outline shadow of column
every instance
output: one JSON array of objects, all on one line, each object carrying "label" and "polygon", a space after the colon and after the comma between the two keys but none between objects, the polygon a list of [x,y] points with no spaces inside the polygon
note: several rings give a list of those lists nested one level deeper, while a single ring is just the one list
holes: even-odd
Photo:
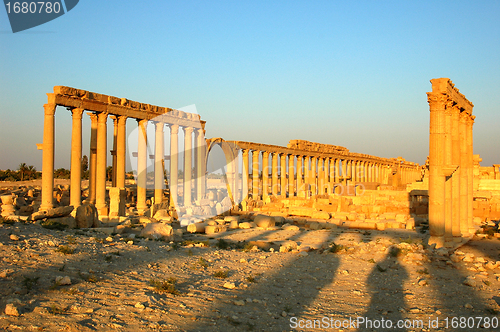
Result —
[{"label": "shadow of column", "polygon": [[367,279],[366,284],[371,294],[371,300],[367,310],[362,317],[365,322],[358,321],[358,331],[380,331],[384,330],[399,331],[407,331],[407,328],[397,328],[397,323],[404,319],[401,312],[405,308],[404,291],[404,281],[408,278],[408,274],[405,268],[399,264],[397,256],[398,252],[398,248],[392,246],[391,248],[383,261],[378,263],[374,268]]}]

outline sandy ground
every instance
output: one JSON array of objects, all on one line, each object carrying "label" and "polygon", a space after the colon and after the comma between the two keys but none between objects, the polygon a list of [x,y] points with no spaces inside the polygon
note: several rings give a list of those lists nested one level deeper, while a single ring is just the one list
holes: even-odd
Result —
[{"label": "sandy ground", "polygon": [[[409,230],[361,231],[338,228],[330,230],[265,230],[257,229],[228,231],[210,239],[205,235],[185,235],[182,242],[171,242],[134,239],[87,230],[50,231],[35,224],[0,224],[0,328],[9,331],[304,331],[477,331],[492,331],[500,329],[489,327],[487,322],[498,324],[500,275],[499,240],[475,238],[451,256],[425,248],[425,235]],[[369,318],[378,328],[345,324],[358,317]],[[287,241],[294,241],[302,251],[278,252]],[[387,328],[389,320],[395,326],[398,320],[407,320],[407,328]],[[463,283],[468,276],[473,276],[472,287]],[[420,320],[424,326],[409,327]],[[429,327],[429,319],[437,323],[436,327]],[[453,328],[452,323],[458,323],[467,322]],[[226,239],[219,243],[218,236]],[[56,277],[70,277],[60,280]]]}]

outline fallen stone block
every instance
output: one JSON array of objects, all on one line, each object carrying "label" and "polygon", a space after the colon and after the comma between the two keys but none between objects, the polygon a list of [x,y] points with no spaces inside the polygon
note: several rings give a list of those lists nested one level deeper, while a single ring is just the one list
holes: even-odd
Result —
[{"label": "fallen stone block", "polygon": [[161,223],[148,223],[141,232],[140,235],[142,237],[146,237],[152,239],[170,239],[173,235],[173,229],[171,226]]}]

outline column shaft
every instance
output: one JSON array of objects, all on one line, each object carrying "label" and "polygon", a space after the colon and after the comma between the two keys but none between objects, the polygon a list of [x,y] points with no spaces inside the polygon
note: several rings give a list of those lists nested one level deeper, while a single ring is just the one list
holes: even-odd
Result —
[{"label": "column shaft", "polygon": [[174,124],[170,124],[170,179],[169,183],[170,203],[172,205],[175,207],[179,207],[178,198],[178,174],[179,170],[178,163],[178,139],[179,125]]},{"label": "column shaft", "polygon": [[286,162],[286,154],[281,154],[280,167],[280,178],[281,182],[280,191],[280,196],[282,197],[286,197],[287,187],[287,181]]},{"label": "column shaft", "polygon": [[43,152],[42,175],[42,191],[41,193],[42,197],[40,209],[42,211],[47,211],[53,207],[54,170],[54,148],[55,150],[54,141],[55,121],[54,117],[57,105],[53,104],[44,104],[44,122],[43,143],[43,147],[42,154]]},{"label": "column shaft", "polygon": [[116,149],[116,186],[120,188],[125,188],[125,175],[126,141],[126,124],[127,116],[118,116],[117,144]]},{"label": "column shaft", "polygon": [[269,191],[269,152],[264,151],[263,153],[262,162],[263,164],[262,169],[263,187],[262,192],[263,200],[264,200],[268,197]]},{"label": "column shaft", "polygon": [[81,182],[82,150],[82,119],[83,109],[76,108],[71,110],[72,114],[72,133],[71,156],[71,175],[70,198],[70,205],[74,206],[75,209],[81,205]]},{"label": "column shaft", "polygon": [[107,215],[106,192],[106,187],[107,145],[107,129],[106,125],[108,113],[102,112],[97,114],[97,153],[96,157],[97,161],[96,170],[96,208],[98,211],[99,215]]},{"label": "column shaft", "polygon": [[89,195],[87,201],[91,204],[96,204],[96,181],[97,159],[97,113],[86,113],[90,115],[91,123],[91,128],[90,145],[89,168]]},{"label": "column shaft", "polygon": [[291,197],[295,196],[295,182],[294,157],[293,155],[288,155],[288,189],[289,197]]},{"label": "column shaft", "polygon": [[154,162],[155,160],[154,169],[155,178],[154,195],[154,203],[159,204],[163,202],[164,178],[164,122],[155,122],[155,151]]},{"label": "column shaft", "polygon": [[298,155],[297,158],[297,195],[298,197],[302,197],[303,192],[304,194],[303,174],[303,156]]},{"label": "column shaft", "polygon": [[242,199],[246,199],[248,195],[249,191],[249,173],[250,169],[249,156],[249,150],[245,149],[244,151],[243,149],[243,164],[242,173],[243,171],[242,178],[242,184],[243,194]]},{"label": "column shaft", "polygon": [[184,204],[185,207],[192,205],[192,155],[193,151],[192,144],[192,139],[193,127],[183,127],[184,133],[185,134],[184,139],[185,146],[184,151],[184,182],[183,180],[184,186],[183,188]]},{"label": "column shaft", "polygon": [[147,147],[147,128],[148,120],[144,119],[140,120],[138,119],[138,143],[137,166],[137,210],[140,215],[143,215],[147,209],[146,197],[147,183],[147,162],[148,158]]},{"label": "column shaft", "polygon": [[253,200],[258,199],[259,193],[259,157],[260,151],[258,150],[253,150],[252,153],[252,196]]},{"label": "column shaft", "polygon": [[272,186],[271,191],[273,196],[277,196],[278,194],[278,186],[279,188],[278,179],[278,162],[279,154],[275,153],[272,153]]}]

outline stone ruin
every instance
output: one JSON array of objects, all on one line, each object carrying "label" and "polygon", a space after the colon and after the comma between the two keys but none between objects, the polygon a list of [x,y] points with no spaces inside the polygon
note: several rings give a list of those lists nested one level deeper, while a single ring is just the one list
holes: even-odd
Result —
[{"label": "stone ruin", "polygon": [[[252,219],[256,215],[267,215],[315,228],[345,227],[371,229],[430,227],[430,245],[453,247],[471,237],[480,223],[500,218],[500,179],[499,164],[489,168],[479,166],[479,156],[473,156],[472,143],[473,106],[454,86],[448,78],[432,79],[432,91],[428,95],[430,110],[430,147],[428,163],[424,166],[399,158],[384,158],[351,152],[345,147],[292,139],[286,147],[259,143],[225,140],[221,138],[205,139],[205,123],[199,115],[63,86],[54,86],[54,93],[49,93],[45,111],[43,144],[37,145],[43,150],[42,191],[28,208],[15,204],[16,193],[2,196],[2,215],[30,214],[33,219],[53,214],[56,207],[72,206],[73,216],[85,205],[85,215],[96,220],[120,222],[131,216],[147,218],[151,221],[168,222],[179,221],[192,232],[214,233],[237,227],[239,218],[229,215],[243,215]],[[62,106],[72,112],[71,179],[69,188],[54,187],[54,119],[57,106]],[[130,117],[138,122],[137,151],[130,151],[137,159],[136,183],[125,180],[126,136],[125,123]],[[213,146],[219,146],[226,156],[219,169],[224,169],[224,185],[219,188],[208,188],[207,163]],[[81,165],[82,153],[82,119],[85,112],[91,119],[89,182],[82,195]],[[106,123],[109,116],[114,124],[112,155],[113,174],[111,183],[106,182],[107,150]],[[164,150],[165,125],[169,128],[170,154],[166,156]],[[147,125],[154,122],[154,139],[147,136]],[[184,146],[179,149],[179,128],[183,130]],[[148,156],[155,170],[148,175]],[[254,219],[253,223],[244,223],[244,228],[258,226]],[[169,166],[168,180],[164,177],[165,163]],[[87,221],[87,227],[97,227],[100,223]],[[180,169],[184,175],[181,180],[177,177]],[[82,227],[85,223],[78,221],[75,226]],[[184,160],[179,168],[179,155]],[[150,149],[155,154],[147,156]],[[212,221],[219,215],[218,222]]]}]

